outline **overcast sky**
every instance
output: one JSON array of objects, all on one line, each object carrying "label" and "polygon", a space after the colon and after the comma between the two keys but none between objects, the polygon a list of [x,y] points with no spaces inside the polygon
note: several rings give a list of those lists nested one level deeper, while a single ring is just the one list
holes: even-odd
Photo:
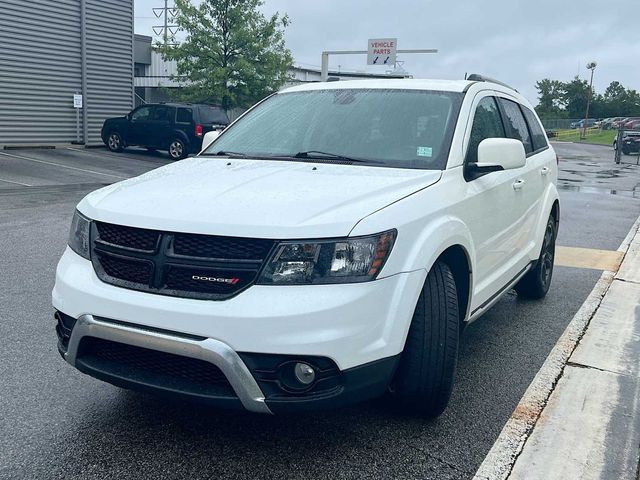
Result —
[{"label": "overcast sky", "polygon": [[[463,78],[465,73],[480,73],[497,78],[515,87],[536,104],[535,81],[542,78],[569,80],[577,74],[587,79],[586,64],[592,60],[598,63],[594,78],[594,89],[601,94],[611,81],[618,80],[626,87],[640,90],[640,37],[638,33],[638,11],[629,7],[636,1],[582,0],[341,0],[266,0],[263,10],[270,14],[276,11],[289,14],[291,23],[286,32],[286,42],[297,64],[319,67],[322,50],[366,49],[368,38],[397,37],[399,48],[438,48],[439,54],[399,55],[406,70],[418,78]],[[152,7],[163,7],[163,0],[136,0],[136,33],[153,35],[152,26],[162,24],[153,16]],[[330,69],[366,70],[366,56],[331,56]],[[369,67],[368,71],[384,72],[384,67]]]}]

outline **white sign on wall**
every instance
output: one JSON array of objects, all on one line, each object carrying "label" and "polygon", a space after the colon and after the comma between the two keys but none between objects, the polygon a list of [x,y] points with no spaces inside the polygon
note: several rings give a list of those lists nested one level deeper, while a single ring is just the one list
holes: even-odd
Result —
[{"label": "white sign on wall", "polygon": [[367,65],[395,65],[397,48],[397,38],[384,38],[382,39],[368,39],[367,60]]},{"label": "white sign on wall", "polygon": [[83,96],[80,94],[74,94],[73,97],[73,104],[74,108],[78,109],[83,108]]}]

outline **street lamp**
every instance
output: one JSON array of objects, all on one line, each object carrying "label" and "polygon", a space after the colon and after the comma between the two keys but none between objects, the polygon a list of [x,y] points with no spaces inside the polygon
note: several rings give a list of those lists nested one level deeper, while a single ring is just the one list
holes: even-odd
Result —
[{"label": "street lamp", "polygon": [[587,100],[586,110],[584,123],[582,131],[581,139],[586,139],[586,131],[588,124],[588,120],[589,110],[592,93],[592,87],[594,71],[598,63],[592,61],[587,64],[586,68],[591,71],[590,81],[588,93]]}]

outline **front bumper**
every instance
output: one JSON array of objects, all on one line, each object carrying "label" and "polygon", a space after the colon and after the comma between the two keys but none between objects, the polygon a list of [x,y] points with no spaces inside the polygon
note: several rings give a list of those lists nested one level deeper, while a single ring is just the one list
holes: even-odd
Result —
[{"label": "front bumper", "polygon": [[[224,301],[185,299],[129,290],[104,283],[98,279],[90,262],[67,249],[58,266],[52,304],[68,322],[58,323],[59,349],[66,361],[85,373],[122,387],[175,395],[224,407],[243,407],[250,411],[266,413],[334,407],[374,397],[383,393],[393,376],[426,272],[420,271],[404,273],[367,283],[340,285],[286,286],[253,286],[235,297]],[[177,363],[190,359],[220,370],[229,384],[218,393],[201,382],[197,385],[180,382],[191,375],[187,372],[176,381],[159,367],[154,370],[130,368],[127,353],[120,352],[121,365],[109,364],[109,355],[96,359],[87,347],[94,339],[180,357]],[[313,387],[305,391],[293,391],[283,386],[282,371],[286,366],[303,360],[315,368],[319,376]],[[209,368],[196,365],[200,375],[209,375]],[[142,367],[156,361],[148,357],[142,363]],[[167,371],[172,371],[174,366],[167,363]]]},{"label": "front bumper", "polygon": [[[254,413],[281,413],[340,406],[381,395],[390,383],[399,359],[399,355],[340,372],[332,368],[332,364],[328,359],[306,357],[288,358],[255,354],[238,354],[223,342],[213,339],[188,336],[116,322],[85,315],[75,320],[57,311],[58,350],[64,359],[83,373],[124,388],[171,396],[228,408],[242,407]],[[305,391],[292,392],[278,380],[278,371],[297,360],[303,360],[317,368],[320,388],[310,387]],[[129,359],[120,363],[116,355],[96,356],[92,346],[105,342],[123,348],[133,358],[137,351],[153,352],[158,363],[150,368],[149,360],[141,362]],[[184,373],[185,359],[189,359],[198,367]],[[176,359],[183,366],[167,364],[166,358]],[[159,351],[167,355],[165,359],[157,360]],[[276,365],[275,369],[264,368],[266,363]],[[203,365],[207,383],[203,386]],[[215,369],[221,373],[216,379]]]}]

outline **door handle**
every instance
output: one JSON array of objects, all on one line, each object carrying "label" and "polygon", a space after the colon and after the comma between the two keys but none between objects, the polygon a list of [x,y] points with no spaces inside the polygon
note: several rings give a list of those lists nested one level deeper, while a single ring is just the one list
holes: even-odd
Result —
[{"label": "door handle", "polygon": [[519,190],[524,186],[525,182],[523,179],[517,179],[513,184],[513,189],[515,190]]},{"label": "door handle", "polygon": [[550,171],[549,167],[544,166],[540,171],[541,175],[546,176]]}]

